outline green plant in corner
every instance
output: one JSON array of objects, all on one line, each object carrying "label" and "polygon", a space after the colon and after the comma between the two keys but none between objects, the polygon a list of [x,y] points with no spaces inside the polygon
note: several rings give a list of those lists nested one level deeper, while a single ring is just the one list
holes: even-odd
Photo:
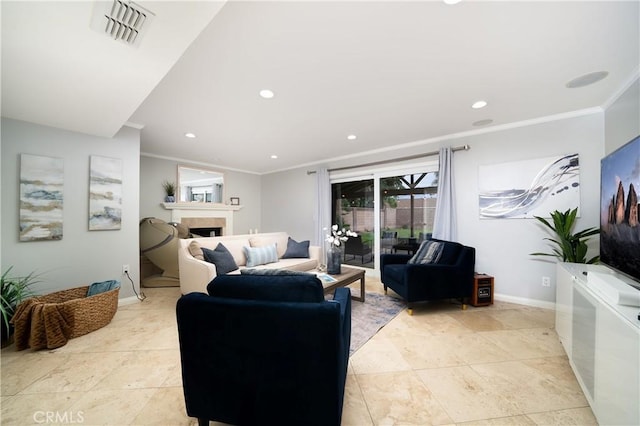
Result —
[{"label": "green plant in corner", "polygon": [[553,253],[540,253],[542,252],[531,253],[531,255],[542,256],[550,256],[555,257],[564,262],[593,264],[599,262],[599,256],[595,256],[587,260],[587,242],[590,236],[599,234],[599,229],[595,228],[589,228],[572,234],[575,225],[578,208],[561,212],[557,210],[551,213],[553,224],[544,218],[536,216],[533,216],[555,234],[554,238],[544,238],[558,246],[553,248]]},{"label": "green plant in corner", "polygon": [[8,275],[13,267],[9,267],[0,278],[0,309],[2,324],[2,332],[3,340],[8,339],[11,333],[10,321],[19,303],[24,300],[30,297],[34,294],[31,288],[32,284],[39,282],[38,278],[33,272],[23,277],[13,277]]}]

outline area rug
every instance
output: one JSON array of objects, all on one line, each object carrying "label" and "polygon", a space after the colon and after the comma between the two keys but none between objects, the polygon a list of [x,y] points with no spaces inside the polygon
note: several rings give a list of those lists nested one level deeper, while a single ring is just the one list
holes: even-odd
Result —
[{"label": "area rug", "polygon": [[402,300],[392,297],[376,293],[372,293],[366,292],[364,303],[352,300],[352,324],[350,355],[351,355],[370,339],[382,328],[406,308],[406,304]]}]

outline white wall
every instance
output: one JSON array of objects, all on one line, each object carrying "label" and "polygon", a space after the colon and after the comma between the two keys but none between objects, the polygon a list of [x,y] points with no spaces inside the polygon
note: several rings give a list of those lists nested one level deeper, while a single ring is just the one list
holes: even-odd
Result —
[{"label": "white wall", "polygon": [[[455,153],[455,171],[459,235],[461,242],[476,247],[476,270],[495,276],[495,293],[510,297],[548,302],[555,302],[555,259],[528,255],[533,252],[550,252],[550,248],[543,238],[550,236],[535,219],[479,219],[478,208],[478,166],[578,152],[580,164],[581,205],[575,230],[599,226],[599,162],[603,154],[603,113],[594,114],[537,124],[470,137],[459,141],[471,145],[471,151]],[[590,257],[598,254],[598,242],[596,237],[590,246]],[[541,282],[543,276],[551,277],[552,287],[542,287]]]},{"label": "white wall", "polygon": [[[62,289],[85,285],[98,281],[113,279],[122,281],[121,299],[134,296],[131,283],[121,276],[122,264],[128,264],[137,292],[139,288],[139,263],[138,240],[139,218],[139,159],[140,139],[139,130],[125,127],[112,139],[97,137],[3,118],[1,131],[2,145],[2,214],[0,223],[2,232],[1,268],[3,272],[12,265],[14,275],[24,275],[33,271],[41,275],[42,283],[36,285],[35,291],[42,294]],[[63,239],[58,241],[19,242],[19,157],[21,153],[56,157],[64,159],[64,184]],[[91,154],[123,159],[123,184],[122,229],[113,231],[88,231],[89,161]]]},{"label": "white wall", "polygon": [[269,232],[286,231],[294,240],[309,240],[318,245],[314,228],[317,199],[315,174],[307,174],[307,169],[295,169],[278,173],[267,174],[262,176],[262,231]]},{"label": "white wall", "polygon": [[[480,220],[478,205],[478,166],[578,152],[580,157],[581,173],[581,216],[577,224],[577,230],[598,225],[599,181],[599,162],[603,154],[603,113],[593,109],[586,115],[501,130],[410,147],[406,149],[375,154],[360,158],[330,162],[327,167],[332,168],[406,156],[422,152],[438,151],[440,146],[460,146],[469,143],[471,150],[455,152],[454,159],[459,235],[459,241],[475,247],[477,251],[476,270],[495,276],[495,292],[515,301],[531,302],[549,306],[555,299],[555,262],[528,255],[532,252],[548,250],[543,238],[547,236],[534,219],[516,219]],[[314,239],[315,192],[315,175],[307,175],[306,171],[315,167],[307,167],[263,176],[263,199],[262,214],[265,231],[284,230],[305,239]],[[552,286],[548,288],[541,286],[542,275],[552,277]],[[597,254],[597,242],[593,241],[591,253]]]},{"label": "white wall", "polygon": [[228,170],[215,166],[206,166],[185,162],[158,158],[142,155],[140,159],[140,218],[149,217],[155,217],[167,221],[171,221],[171,212],[160,205],[164,200],[165,194],[161,183],[166,180],[177,182],[177,164],[190,165],[215,170],[224,173],[224,192],[225,202],[229,202],[229,197],[239,197],[242,208],[234,213],[233,221],[234,229],[231,231],[235,234],[242,234],[249,233],[249,229],[262,231],[261,212],[261,175]]},{"label": "white wall", "polygon": [[162,208],[161,204],[164,200],[165,194],[161,184],[165,181],[177,182],[177,166],[175,161],[164,160],[145,156],[140,156],[140,219],[148,217],[155,217],[167,221],[171,221],[171,211]]},{"label": "white wall", "polygon": [[242,208],[234,213],[234,234],[247,234],[251,228],[253,230],[257,229],[261,232],[265,231],[263,227],[261,215],[261,209],[263,197],[261,187],[261,176],[256,174],[245,173],[234,171],[225,170],[225,196],[228,201],[230,197],[239,197]]},{"label": "white wall", "polygon": [[626,90],[605,110],[605,150],[607,155],[634,138],[640,135],[640,80],[636,79],[627,90]]}]

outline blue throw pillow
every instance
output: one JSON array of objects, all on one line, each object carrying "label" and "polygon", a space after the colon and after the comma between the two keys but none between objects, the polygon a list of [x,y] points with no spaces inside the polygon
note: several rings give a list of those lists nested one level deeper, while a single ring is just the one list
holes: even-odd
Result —
[{"label": "blue throw pillow", "polygon": [[89,287],[87,293],[87,297],[105,292],[113,290],[120,287],[120,282],[115,280],[107,280],[109,281],[98,282],[92,283]]},{"label": "blue throw pillow", "polygon": [[308,240],[297,242],[290,237],[289,236],[287,244],[287,248],[282,258],[309,258],[309,249],[310,241]]},{"label": "blue throw pillow", "polygon": [[226,247],[221,243],[219,243],[214,250],[203,247],[202,248],[204,260],[215,265],[217,274],[223,275],[238,269],[238,267],[232,255]]},{"label": "blue throw pillow", "polygon": [[438,263],[442,254],[444,246],[444,243],[431,240],[423,241],[415,254],[407,263],[412,264],[429,264]]},{"label": "blue throw pillow", "polygon": [[247,259],[246,266],[251,267],[277,262],[278,260],[278,256],[275,242],[272,244],[260,247],[243,247]]}]

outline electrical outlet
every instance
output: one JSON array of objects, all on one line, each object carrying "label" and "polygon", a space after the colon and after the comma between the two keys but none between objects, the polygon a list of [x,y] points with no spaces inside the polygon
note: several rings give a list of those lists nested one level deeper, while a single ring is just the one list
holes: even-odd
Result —
[{"label": "electrical outlet", "polygon": [[129,265],[125,264],[123,265],[122,266],[122,272],[123,276],[124,274],[128,274],[129,272]]},{"label": "electrical outlet", "polygon": [[545,287],[550,287],[551,283],[550,281],[550,277],[544,276],[542,278],[542,286]]}]

